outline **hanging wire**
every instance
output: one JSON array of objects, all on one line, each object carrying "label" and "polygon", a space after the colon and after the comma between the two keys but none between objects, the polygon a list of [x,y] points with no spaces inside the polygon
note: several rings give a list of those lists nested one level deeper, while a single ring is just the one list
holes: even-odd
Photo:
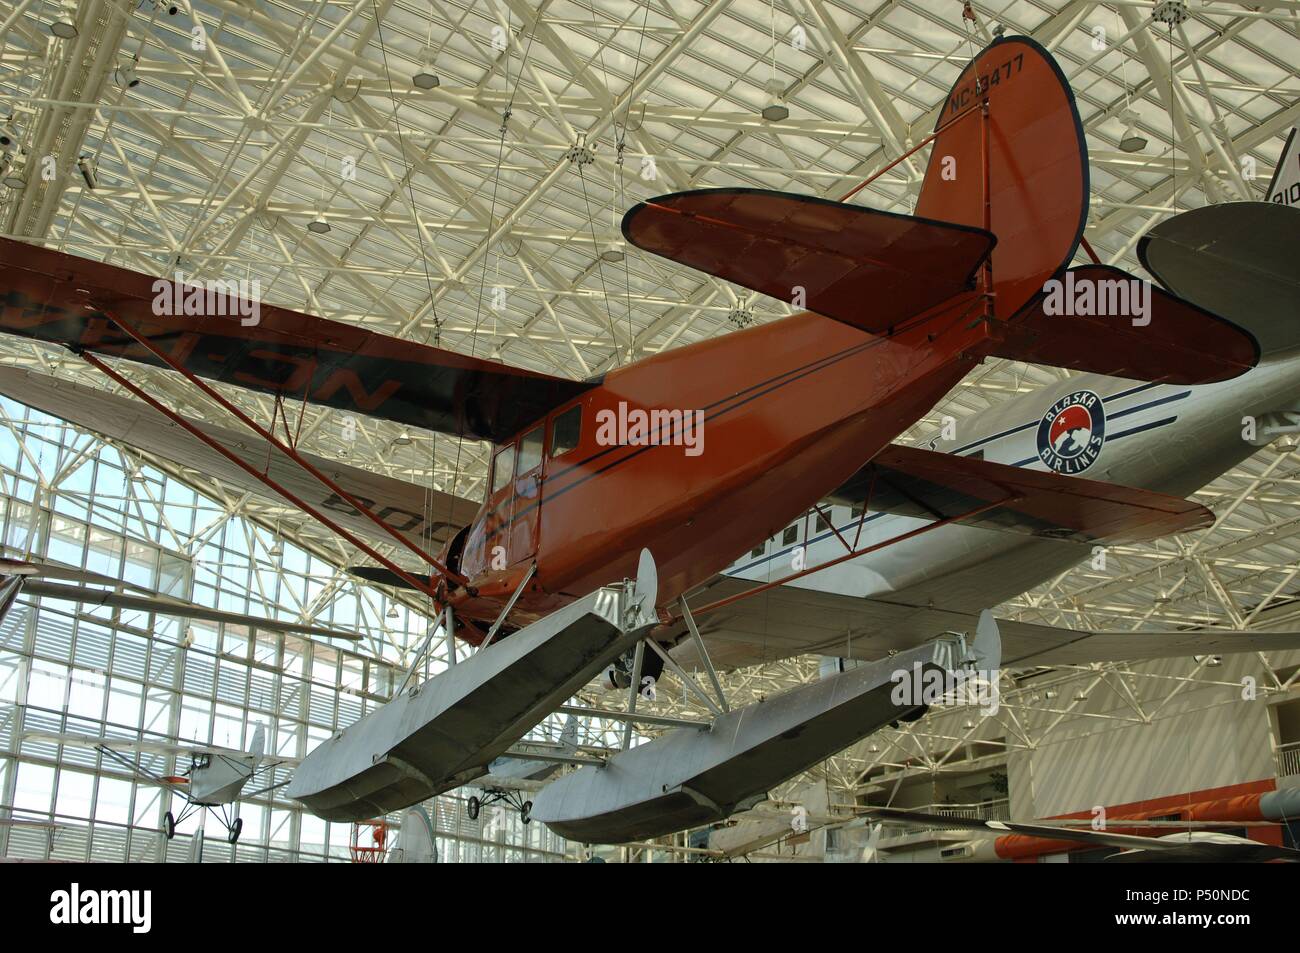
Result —
[{"label": "hanging wire", "polygon": [[[399,114],[400,104],[395,92],[377,0],[371,0],[388,90],[393,106],[392,118],[397,134],[400,157],[404,168],[408,199],[415,228],[433,325],[432,343],[436,347],[441,346],[442,320],[438,312],[424,240],[424,232],[419,219],[419,210],[413,190],[413,167],[406,154],[405,138]],[[435,435],[430,444],[429,478],[423,492],[423,507],[425,519],[425,529],[420,535],[432,543],[433,509],[434,511],[433,482],[437,467],[437,440]],[[446,522],[450,523],[455,499],[454,490],[459,477],[461,447],[458,442],[456,466],[453,477],[453,487],[448,504]],[[426,50],[431,49],[433,24],[431,8]],[[429,595],[430,605],[436,608],[434,597]]]},{"label": "hanging wire", "polygon": [[[642,28],[638,42],[635,66],[625,105],[624,121],[616,140],[617,152],[614,176],[621,206],[627,208],[626,184],[622,172],[624,163],[626,139],[628,131],[633,98],[631,93],[636,87],[641,75],[643,45],[648,26],[649,2],[645,4]],[[633,329],[633,316],[630,271],[630,249],[624,248],[623,258],[628,329],[628,350],[627,357],[630,362],[634,358],[635,336]],[[611,206],[611,228],[613,232],[613,210]]]}]

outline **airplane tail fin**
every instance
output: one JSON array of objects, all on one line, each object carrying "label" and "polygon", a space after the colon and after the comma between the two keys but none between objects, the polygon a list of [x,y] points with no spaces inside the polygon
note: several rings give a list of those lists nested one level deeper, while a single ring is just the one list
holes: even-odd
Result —
[{"label": "airplane tail fin", "polygon": [[250,752],[255,759],[260,760],[265,753],[266,737],[266,729],[264,724],[259,723],[256,727],[252,741]]},{"label": "airplane tail fin", "polygon": [[[943,318],[955,335],[947,346],[964,351],[1146,380],[1197,384],[1231,378],[1257,363],[1258,349],[1250,335],[1209,313],[1113,269],[1066,273],[1082,240],[1089,207],[1089,170],[1083,129],[1070,85],[1051,54],[1028,37],[1002,37],[985,48],[965,68],[943,104],[914,215],[903,215],[810,196],[747,188],[702,189],[665,195],[636,205],[623,218],[623,234],[638,247],[873,334],[893,334],[920,322]],[[1142,314],[1097,312],[1096,304],[1140,284]],[[1088,290],[1092,304],[1080,312],[1074,307],[1082,300],[1048,294],[1064,277]],[[938,340],[947,333],[937,322],[929,325]]]},{"label": "airplane tail fin", "polygon": [[1072,259],[1082,237],[1089,206],[1089,171],[1084,133],[1071,87],[1051,54],[1030,38],[1017,36],[995,40],[969,62],[952,87],[938,116],[930,156],[915,208],[918,216],[989,230],[998,241],[989,258],[993,316],[1006,322],[1042,289],[1045,282],[1064,271]]},{"label": "airplane tail fin", "polygon": [[579,746],[579,720],[577,716],[570,714],[567,719],[560,735],[560,741],[563,747],[568,751],[575,751]]},{"label": "airplane tail fin", "polygon": [[1259,347],[1249,332],[1126,272],[1098,264],[1069,269],[1083,236],[1089,207],[1089,170],[1085,137],[1072,90],[1052,55],[1029,37],[1008,37],[995,41],[970,62],[954,84],[936,125],[937,134],[917,203],[917,216],[988,229],[998,239],[986,265],[986,279],[993,292],[989,353],[994,356],[1114,376],[1179,384],[1207,383],[1233,378],[1258,363]]},{"label": "airplane tail fin", "polygon": [[986,609],[980,613],[974,640],[971,645],[972,658],[979,672],[988,673],[996,673],[1001,667],[1001,636],[997,621],[990,610]]}]

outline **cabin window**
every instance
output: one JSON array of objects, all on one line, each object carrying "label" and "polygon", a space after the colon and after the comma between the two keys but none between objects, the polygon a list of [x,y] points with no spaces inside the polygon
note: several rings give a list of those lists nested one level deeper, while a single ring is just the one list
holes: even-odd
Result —
[{"label": "cabin window", "polygon": [[823,514],[819,511],[816,516],[816,531],[820,533],[830,529],[830,524]]},{"label": "cabin window", "polygon": [[514,447],[510,445],[497,452],[494,460],[492,481],[491,485],[493,495],[509,483],[513,475]]},{"label": "cabin window", "polygon": [[552,439],[550,455],[553,459],[578,447],[581,425],[581,405],[577,404],[555,417],[553,423]]},{"label": "cabin window", "polygon": [[765,545],[759,545],[750,551],[750,557],[755,558],[762,557],[765,552]]},{"label": "cabin window", "polygon": [[799,535],[798,524],[789,526],[785,529],[782,540],[782,545],[787,545],[792,544],[798,541],[798,533]]},{"label": "cabin window", "polygon": [[520,440],[517,473],[521,476],[534,470],[541,462],[543,454],[544,436],[544,426],[538,426],[524,435]]},{"label": "cabin window", "polygon": [[850,515],[852,519],[856,520],[861,518],[864,513],[864,505],[856,504],[851,507]]}]

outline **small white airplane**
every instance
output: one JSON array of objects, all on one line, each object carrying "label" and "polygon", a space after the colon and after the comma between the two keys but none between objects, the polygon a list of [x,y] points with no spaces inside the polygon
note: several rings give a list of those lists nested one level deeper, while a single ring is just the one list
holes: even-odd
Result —
[{"label": "small white airplane", "polygon": [[[265,758],[266,729],[264,725],[258,724],[249,752],[209,745],[100,737],[85,734],[32,731],[23,733],[26,739],[91,748],[127,767],[143,782],[155,784],[176,794],[185,802],[178,818],[169,810],[164,817],[163,833],[169,840],[175,836],[177,825],[196,813],[207,811],[219,820],[232,844],[238,841],[243,824],[233,807],[242,796],[253,797],[286,785],[287,779],[243,795],[243,790],[250,779],[268,774],[281,765],[296,766],[300,759],[284,757]],[[158,775],[136,764],[124,751],[175,756],[179,762],[188,757],[188,767],[179,775]]]},{"label": "small white airplane", "polygon": [[524,741],[513,746],[508,754],[490,762],[488,774],[474,783],[481,790],[481,796],[471,796],[465,806],[470,819],[477,819],[482,807],[498,802],[504,802],[517,810],[523,823],[528,824],[531,820],[532,801],[525,798],[526,793],[538,791],[564,764],[591,763],[592,758],[580,759],[578,738],[579,722],[577,716],[571,714],[566,721],[558,742],[540,741]]}]

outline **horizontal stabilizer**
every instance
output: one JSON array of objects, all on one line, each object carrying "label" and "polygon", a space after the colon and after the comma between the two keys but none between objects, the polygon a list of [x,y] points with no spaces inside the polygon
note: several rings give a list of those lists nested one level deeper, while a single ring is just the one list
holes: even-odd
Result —
[{"label": "horizontal stabilizer", "polygon": [[1227,202],[1186,211],[1155,225],[1138,243],[1137,254],[1144,267],[1170,292],[1235,322],[1255,335],[1265,356],[1300,348],[1300,276],[1294,264],[1295,249],[1300,245],[1300,208],[1269,202]]},{"label": "horizontal stabilizer", "polygon": [[1000,499],[1008,502],[962,520],[965,524],[1079,542],[1136,542],[1208,527],[1215,517],[1207,508],[1190,501],[1160,493],[904,446],[891,444],[831,495],[833,499],[851,505],[864,505],[873,511],[937,520],[954,518]]},{"label": "horizontal stabilizer", "polygon": [[271,305],[251,302],[234,294],[215,295],[204,285],[174,282],[8,239],[0,239],[0,331],[73,348],[163,366],[164,362],[137,343],[103,313],[107,310],[187,370],[200,377],[435,431],[501,443],[554,408],[595,386],[495,363]]},{"label": "horizontal stabilizer", "polygon": [[1068,270],[1058,283],[1037,296],[1009,322],[997,328],[1001,339],[989,349],[998,357],[1130,379],[1184,385],[1212,383],[1233,378],[1257,365],[1260,349],[1252,334],[1224,319],[1117,268],[1103,265],[1085,265]]},{"label": "horizontal stabilizer", "polygon": [[973,287],[973,277],[996,241],[983,229],[886,212],[797,194],[745,188],[719,188],[680,192],[651,199],[632,208],[623,218],[623,232],[630,243],[655,254],[872,333],[883,333]]}]

